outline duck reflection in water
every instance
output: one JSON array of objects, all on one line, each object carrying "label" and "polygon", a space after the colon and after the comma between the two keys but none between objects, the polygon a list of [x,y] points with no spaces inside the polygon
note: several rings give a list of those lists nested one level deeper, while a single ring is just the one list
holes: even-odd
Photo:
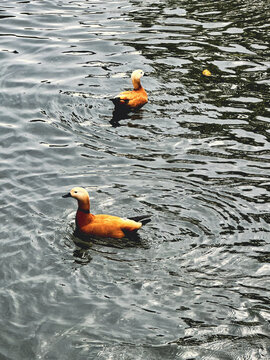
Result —
[{"label": "duck reflection in water", "polygon": [[[138,233],[134,233],[131,237],[121,238],[122,239],[108,238],[90,237],[80,232],[78,228],[76,228],[73,233],[73,237],[70,239],[76,247],[73,251],[74,263],[81,265],[86,265],[91,262],[95,253],[101,254],[105,258],[116,261],[126,261],[121,255],[120,259],[116,250],[105,250],[104,247],[112,249],[138,248],[149,249],[150,247],[148,241],[144,239],[142,239]],[[70,247],[70,244],[67,245]]]},{"label": "duck reflection in water", "polygon": [[[131,120],[131,122],[133,122],[137,120],[142,120],[143,116],[143,111],[133,111],[132,113],[128,111],[126,112],[115,110],[114,109],[112,119],[109,121],[110,123],[113,127],[117,127],[121,126],[120,120]],[[124,124],[126,123],[125,121]]]}]

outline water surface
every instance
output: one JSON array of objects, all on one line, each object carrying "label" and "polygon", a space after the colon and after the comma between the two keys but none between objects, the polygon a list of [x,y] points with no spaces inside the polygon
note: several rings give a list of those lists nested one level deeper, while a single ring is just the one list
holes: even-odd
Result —
[{"label": "water surface", "polygon": [[[263,0],[253,3],[242,1],[87,1],[12,1],[2,1],[0,8],[0,64],[1,218],[1,320],[0,359],[77,359],[266,359],[270,357],[269,257],[270,119],[269,88],[269,4]],[[92,212],[130,216],[149,212],[153,220],[140,231],[141,241],[85,243],[73,235],[76,203],[60,196],[76,185],[85,186],[90,193]],[[139,111],[116,123],[112,121],[113,105],[108,99],[119,91],[130,88],[130,73],[137,68],[142,68],[148,76],[142,79],[149,96],[149,103]],[[202,71],[207,68],[213,73],[211,77],[202,76]]]}]

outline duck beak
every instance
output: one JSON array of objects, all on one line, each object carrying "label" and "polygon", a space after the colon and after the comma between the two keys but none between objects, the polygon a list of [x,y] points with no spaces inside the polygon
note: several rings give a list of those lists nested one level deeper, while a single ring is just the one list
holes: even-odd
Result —
[{"label": "duck beak", "polygon": [[62,196],[62,198],[66,198],[71,197],[71,196],[70,192]]}]

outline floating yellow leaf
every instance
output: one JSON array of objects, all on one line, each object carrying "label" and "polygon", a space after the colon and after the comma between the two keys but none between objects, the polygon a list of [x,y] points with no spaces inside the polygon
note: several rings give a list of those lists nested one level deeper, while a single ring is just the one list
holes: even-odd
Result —
[{"label": "floating yellow leaf", "polygon": [[209,70],[205,69],[206,70],[203,70],[202,74],[206,76],[211,76],[211,72]]}]

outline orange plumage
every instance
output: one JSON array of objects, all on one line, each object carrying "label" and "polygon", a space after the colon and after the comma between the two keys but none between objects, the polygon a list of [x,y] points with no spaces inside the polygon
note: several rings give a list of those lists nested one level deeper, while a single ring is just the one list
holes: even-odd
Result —
[{"label": "orange plumage", "polygon": [[126,111],[138,109],[140,108],[148,102],[148,97],[146,92],[142,86],[140,80],[144,73],[142,70],[136,70],[132,72],[131,78],[134,89],[130,91],[124,91],[119,94],[114,98],[110,100],[114,103],[116,110],[121,110]]},{"label": "orange plumage", "polygon": [[[125,219],[120,217],[109,215],[102,214],[94,215],[90,213],[90,204],[89,195],[87,191],[83,188],[79,187],[75,187],[67,194],[63,196],[64,198],[68,197],[72,197],[78,200],[78,209],[76,215],[76,225],[78,230],[82,233],[86,235],[99,237],[114,238],[122,238],[126,236],[131,233],[133,233],[140,229],[142,225],[150,221],[149,216],[140,216],[133,219]],[[139,219],[142,221],[134,221]]]}]

